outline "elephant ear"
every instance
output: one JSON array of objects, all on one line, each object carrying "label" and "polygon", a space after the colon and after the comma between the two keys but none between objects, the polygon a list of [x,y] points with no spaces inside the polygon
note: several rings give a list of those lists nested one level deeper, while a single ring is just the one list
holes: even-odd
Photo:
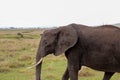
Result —
[{"label": "elephant ear", "polygon": [[63,53],[65,53],[65,51],[66,51],[70,48],[74,46],[77,42],[77,36],[78,38],[76,30],[71,26],[66,26],[68,27],[61,27],[60,30],[58,37],[58,38],[55,51],[55,56],[57,56]]}]

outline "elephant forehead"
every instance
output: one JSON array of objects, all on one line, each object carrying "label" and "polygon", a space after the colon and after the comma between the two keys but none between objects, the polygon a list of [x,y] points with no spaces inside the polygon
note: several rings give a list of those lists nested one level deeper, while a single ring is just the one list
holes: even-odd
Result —
[{"label": "elephant forehead", "polygon": [[42,34],[49,35],[56,34],[54,33],[58,30],[56,29],[52,29],[44,31],[44,33]]},{"label": "elephant forehead", "polygon": [[50,31],[45,31],[43,34],[44,37],[47,37],[52,35],[52,32]]},{"label": "elephant forehead", "polygon": [[50,33],[50,31],[49,30],[45,30],[43,34],[45,35]]}]

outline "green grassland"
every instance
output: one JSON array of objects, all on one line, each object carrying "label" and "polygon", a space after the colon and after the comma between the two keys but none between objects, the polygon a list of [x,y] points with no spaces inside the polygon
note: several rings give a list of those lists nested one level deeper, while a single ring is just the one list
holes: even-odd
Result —
[{"label": "green grassland", "polygon": [[[40,35],[43,31],[42,29],[42,31],[38,29],[30,29],[26,30],[0,30],[0,80],[35,80],[35,68],[29,69],[27,68],[35,63],[35,58],[38,46],[40,39]],[[64,57],[64,53],[63,55],[57,56],[49,55],[46,57],[44,59],[42,67],[42,80],[61,80],[62,74],[64,73],[66,66],[66,58]],[[79,73],[79,80],[102,80],[103,74],[105,73],[98,71],[96,71],[92,69],[86,67],[82,67],[81,71]],[[112,78],[111,80],[120,80],[120,74],[118,73],[116,73]],[[18,35],[17,34],[18,32],[23,33],[23,36],[25,37],[22,38]]]}]

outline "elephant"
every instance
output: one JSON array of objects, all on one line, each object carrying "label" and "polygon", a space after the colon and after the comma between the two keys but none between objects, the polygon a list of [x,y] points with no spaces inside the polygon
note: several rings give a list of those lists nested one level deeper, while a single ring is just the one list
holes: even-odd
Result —
[{"label": "elephant", "polygon": [[23,34],[19,32],[19,33],[16,34],[22,38],[24,38]]},{"label": "elephant", "polygon": [[62,80],[78,80],[78,71],[82,69],[81,68],[82,66],[86,66],[93,69],[104,72],[103,80],[110,80],[110,79],[115,72],[120,72],[120,28],[113,25],[103,25],[94,27],[85,25],[72,23],[67,25],[58,27],[54,29],[46,30],[44,32],[41,38],[36,56],[36,80],[41,80],[41,72],[42,62],[43,58],[49,54],[53,54],[56,56],[63,54],[61,53],[65,54],[66,60],[67,58],[67,66],[62,78]]}]

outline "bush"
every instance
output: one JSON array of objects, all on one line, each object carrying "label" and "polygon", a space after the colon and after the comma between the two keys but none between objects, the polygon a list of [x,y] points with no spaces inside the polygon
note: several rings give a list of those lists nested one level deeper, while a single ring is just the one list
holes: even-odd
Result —
[{"label": "bush", "polygon": [[10,68],[8,67],[0,67],[0,72],[9,72],[10,70]]},{"label": "bush", "polygon": [[26,65],[24,64],[23,64],[17,61],[13,62],[12,61],[9,65],[10,68],[15,68],[24,67]]}]

